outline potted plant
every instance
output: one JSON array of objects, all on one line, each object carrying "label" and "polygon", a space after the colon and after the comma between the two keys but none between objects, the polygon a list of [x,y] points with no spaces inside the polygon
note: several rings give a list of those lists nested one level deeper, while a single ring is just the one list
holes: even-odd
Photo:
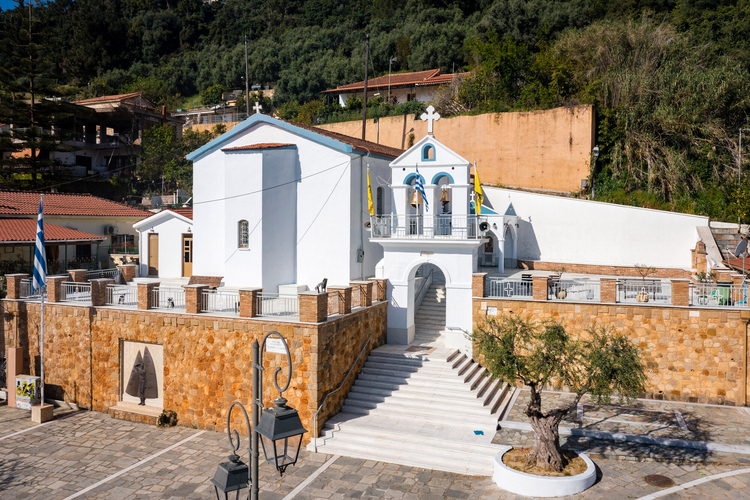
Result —
[{"label": "potted plant", "polygon": [[635,267],[642,279],[643,285],[640,292],[637,294],[636,298],[638,302],[649,302],[649,295],[646,289],[646,285],[645,281],[648,276],[656,273],[656,268],[654,267],[643,264],[635,264]]},{"label": "potted plant", "polygon": [[567,269],[564,265],[561,264],[551,269],[557,274],[558,285],[555,294],[556,298],[563,300],[567,297],[568,293],[566,289],[562,288],[562,277],[564,273],[565,273]]},{"label": "potted plant", "polygon": [[709,301],[709,296],[706,284],[712,283],[716,280],[717,276],[713,271],[703,271],[696,273],[695,278],[697,282],[702,285],[698,287],[698,303],[701,305],[707,305]]},{"label": "potted plant", "polygon": [[[563,454],[559,442],[559,426],[564,417],[577,407],[584,395],[589,394],[600,404],[607,404],[615,393],[621,399],[628,400],[645,391],[646,369],[638,349],[628,337],[604,328],[589,327],[586,340],[576,339],[570,336],[562,324],[553,320],[538,323],[514,314],[506,314],[499,318],[489,317],[474,330],[473,339],[484,364],[493,376],[514,385],[520,382],[531,392],[524,412],[535,434],[534,445],[525,455],[525,464],[537,467],[540,472],[553,472],[563,477],[571,453]],[[519,476],[504,463],[504,451],[496,456],[494,477],[499,486],[515,493],[539,496],[550,478],[518,472]],[[581,476],[556,478],[551,496],[581,492],[595,481],[595,468],[592,463]],[[563,406],[545,411],[541,410],[543,389],[553,384],[569,388],[573,395],[572,400]]]}]

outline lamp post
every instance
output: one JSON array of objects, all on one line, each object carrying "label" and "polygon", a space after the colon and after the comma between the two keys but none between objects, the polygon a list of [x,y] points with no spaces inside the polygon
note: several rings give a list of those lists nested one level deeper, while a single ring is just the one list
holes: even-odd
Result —
[{"label": "lamp post", "polygon": [[[291,355],[284,337],[279,332],[273,331],[265,335],[260,345],[256,339],[253,345],[252,384],[252,427],[247,411],[242,403],[236,401],[231,404],[227,416],[227,431],[232,451],[228,462],[221,463],[211,481],[215,488],[217,499],[221,500],[220,491],[228,498],[228,493],[234,491],[238,499],[241,490],[249,486],[250,490],[248,496],[249,500],[258,500],[259,490],[258,478],[259,452],[258,443],[260,434],[265,457],[282,475],[287,467],[296,463],[301,446],[302,437],[307,431],[302,424],[297,410],[287,406],[283,393],[290,386],[292,371]],[[283,368],[277,366],[273,379],[274,385],[280,396],[274,400],[276,407],[264,410],[262,400],[263,351],[269,336],[279,337],[287,356],[288,370],[286,383],[282,389],[278,383],[278,376]],[[236,405],[243,413],[249,434],[248,450],[251,461],[250,471],[236,453],[240,446],[240,437],[236,429],[231,429],[231,414]]]}]

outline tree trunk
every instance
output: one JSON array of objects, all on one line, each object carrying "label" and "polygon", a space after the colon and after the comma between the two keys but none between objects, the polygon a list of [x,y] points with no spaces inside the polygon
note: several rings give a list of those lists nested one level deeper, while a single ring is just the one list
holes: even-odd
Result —
[{"label": "tree trunk", "polygon": [[567,461],[562,455],[559,440],[559,430],[558,430],[560,419],[555,415],[546,417],[538,416],[530,416],[530,423],[534,431],[535,442],[527,457],[526,465],[535,465],[545,470],[561,472],[567,463]]}]

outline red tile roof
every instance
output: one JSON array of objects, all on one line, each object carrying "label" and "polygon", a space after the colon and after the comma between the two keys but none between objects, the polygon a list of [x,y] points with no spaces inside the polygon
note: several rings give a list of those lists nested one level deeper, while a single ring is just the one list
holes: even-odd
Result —
[{"label": "red tile roof", "polygon": [[[142,218],[149,215],[149,212],[131,207],[127,205],[86,194],[44,193],[44,215],[60,215],[106,217],[135,217]],[[0,192],[0,215],[37,215],[41,193],[5,190]]]},{"label": "red tile roof", "polygon": [[[34,219],[0,219],[0,242],[27,242],[31,243],[35,241],[36,237],[37,221]],[[68,228],[52,224],[44,223],[45,242],[66,241],[89,241],[93,240],[100,241],[105,239],[105,237]]]},{"label": "red tile roof", "polygon": [[193,208],[170,208],[168,210],[178,214],[187,218],[191,220],[193,219]]},{"label": "red tile roof", "polygon": [[114,95],[103,96],[76,101],[73,101],[73,103],[78,104],[87,104],[103,102],[112,101],[120,101],[136,97],[137,97],[141,94],[138,92],[133,93]]},{"label": "red tile roof", "polygon": [[[449,74],[441,75],[439,69],[434,69],[425,71],[406,73],[398,73],[390,75],[390,87],[393,88],[419,86],[438,85],[448,83],[455,77],[464,77],[469,73]],[[359,91],[363,91],[364,87],[364,81],[360,81],[324,91],[322,93],[343,93]],[[387,89],[389,85],[389,75],[379,77],[368,80],[368,90],[378,90]]]},{"label": "red tile roof", "polygon": [[267,149],[282,148],[287,147],[291,147],[295,146],[294,144],[274,143],[261,143],[257,144],[244,146],[225,148],[221,151],[239,151],[246,150]]},{"label": "red tile roof", "polygon": [[276,118],[294,126],[325,136],[351,146],[356,150],[394,159],[403,154],[404,150],[394,148],[364,140],[355,138],[320,128],[300,123]]}]

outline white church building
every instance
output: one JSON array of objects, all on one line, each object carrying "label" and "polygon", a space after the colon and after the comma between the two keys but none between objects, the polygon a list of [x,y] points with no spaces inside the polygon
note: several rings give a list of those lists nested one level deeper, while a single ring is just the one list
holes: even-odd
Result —
[{"label": "white church building", "polygon": [[[439,116],[431,109],[421,117],[428,122],[428,134],[404,151],[257,113],[186,157],[195,163],[192,221],[170,213],[139,223],[139,231],[149,234],[141,248],[141,275],[180,279],[191,275],[219,277],[228,289],[259,287],[265,292],[287,294],[314,289],[325,278],[331,287],[373,277],[388,279],[388,343],[411,344],[417,332],[415,316],[430,284],[440,284],[445,318],[438,323],[447,346],[470,350],[465,333],[472,330],[472,275],[479,271],[497,274],[512,272],[521,263],[532,268],[535,262],[632,267],[639,262],[678,272],[691,269],[690,251],[699,239],[699,228],[708,228],[708,218],[484,186],[482,210],[475,211],[472,163],[445,146],[432,131]],[[162,236],[158,258],[145,242]],[[373,216],[368,205],[368,170],[373,204]],[[158,273],[148,259],[159,258]],[[188,237],[191,252],[183,251]]]}]

